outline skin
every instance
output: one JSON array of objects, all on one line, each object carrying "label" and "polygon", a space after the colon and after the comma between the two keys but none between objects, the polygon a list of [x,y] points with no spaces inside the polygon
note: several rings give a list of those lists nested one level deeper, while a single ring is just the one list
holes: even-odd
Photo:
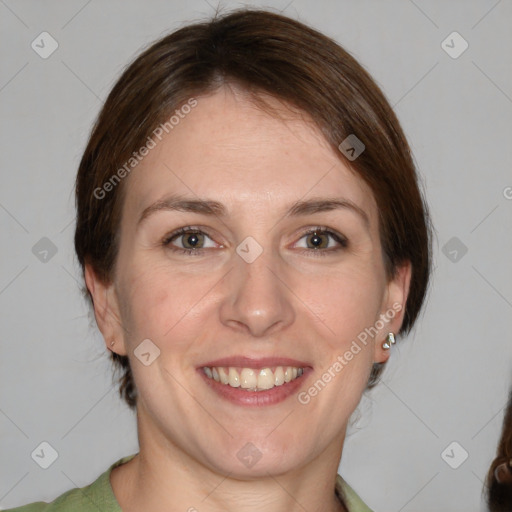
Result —
[{"label": "skin", "polygon": [[[145,158],[126,180],[126,193],[121,222],[119,254],[112,282],[101,283],[90,266],[86,266],[86,283],[94,299],[95,315],[108,347],[114,338],[114,351],[130,358],[139,395],[137,414],[140,455],[112,471],[111,484],[123,511],[185,511],[193,507],[200,511],[332,511],[345,509],[333,492],[348,421],[363,394],[373,362],[386,362],[390,353],[381,347],[387,332],[398,332],[403,319],[402,308],[325,387],[305,406],[293,396],[278,404],[255,408],[238,406],[218,396],[204,382],[196,367],[219,357],[242,355],[253,357],[282,356],[308,362],[313,369],[300,391],[307,390],[349,347],[361,332],[397,303],[405,306],[410,279],[410,265],[404,265],[390,282],[386,277],[379,238],[377,205],[369,188],[338,156],[307,117],[295,115],[276,99],[266,98],[282,115],[271,115],[254,105],[245,92],[226,85],[211,95],[197,98],[199,103]],[[171,194],[219,201],[228,210],[224,217],[161,209],[138,222],[144,209]],[[285,213],[294,202],[313,198],[344,198],[365,211],[369,224],[350,207],[288,218]],[[190,225],[206,232],[202,255],[172,252],[190,239],[181,236],[165,247],[163,240],[175,230]],[[349,239],[346,248],[324,233],[320,239],[326,248],[315,249],[306,229],[323,226]],[[133,354],[137,346],[148,337],[161,351],[152,364],[145,367]],[[235,249],[249,235],[263,247],[263,253],[252,263],[245,262]],[[249,441],[261,452],[261,459],[249,469],[235,455]]]}]

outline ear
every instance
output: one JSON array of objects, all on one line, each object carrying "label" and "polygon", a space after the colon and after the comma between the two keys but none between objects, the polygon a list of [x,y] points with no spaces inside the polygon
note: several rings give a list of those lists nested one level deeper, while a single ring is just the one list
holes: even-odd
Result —
[{"label": "ear", "polygon": [[[120,355],[126,355],[124,331],[122,326],[117,295],[113,283],[105,283],[99,278],[90,264],[85,263],[85,279],[86,285],[92,297],[95,317],[98,327],[104,338],[107,349]],[[113,340],[115,344],[111,346]]]},{"label": "ear", "polygon": [[381,309],[380,319],[384,325],[375,338],[374,355],[374,362],[384,363],[390,358],[390,349],[384,349],[382,345],[386,338],[388,333],[397,334],[401,327],[403,322],[405,312],[405,308],[409,292],[412,270],[412,266],[410,262],[406,262],[397,268],[395,276],[388,282]]}]

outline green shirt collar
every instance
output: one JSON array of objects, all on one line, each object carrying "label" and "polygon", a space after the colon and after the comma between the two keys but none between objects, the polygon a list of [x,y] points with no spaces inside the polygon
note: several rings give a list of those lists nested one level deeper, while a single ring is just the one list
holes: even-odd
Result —
[{"label": "green shirt collar", "polygon": [[[101,510],[107,512],[122,512],[120,506],[115,497],[110,481],[110,476],[113,469],[118,466],[132,459],[137,454],[133,454],[122,458],[114,463],[90,485],[84,488],[71,491],[69,493],[80,491],[85,501],[89,501],[91,505],[93,504]],[[349,512],[372,512],[370,508],[366,505],[348,483],[338,474],[336,478],[336,493],[346,505]]]}]

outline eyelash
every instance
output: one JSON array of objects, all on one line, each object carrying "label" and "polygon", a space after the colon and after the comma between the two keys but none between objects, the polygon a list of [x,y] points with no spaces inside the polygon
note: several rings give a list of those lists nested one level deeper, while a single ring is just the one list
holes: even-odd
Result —
[{"label": "eyelash", "polygon": [[[309,229],[302,233],[299,240],[309,235],[314,234],[328,235],[337,242],[339,243],[340,247],[333,249],[302,249],[302,251],[313,255],[322,257],[328,255],[325,253],[330,253],[339,251],[348,247],[348,239],[326,227],[318,226],[317,227]],[[206,232],[198,228],[189,226],[178,229],[166,236],[162,242],[162,245],[169,248],[174,252],[182,254],[198,256],[198,255],[202,255],[205,249],[187,249],[171,246],[171,242],[175,239],[186,234],[203,234],[211,238]]]}]

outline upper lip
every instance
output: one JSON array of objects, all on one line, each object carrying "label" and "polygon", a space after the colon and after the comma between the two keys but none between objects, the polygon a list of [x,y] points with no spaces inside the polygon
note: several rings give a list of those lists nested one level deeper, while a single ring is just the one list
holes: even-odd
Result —
[{"label": "upper lip", "polygon": [[276,356],[260,358],[253,358],[245,356],[233,356],[218,359],[207,362],[200,365],[199,368],[208,367],[241,367],[258,369],[281,366],[286,367],[288,366],[300,368],[305,368],[310,366],[309,363],[290,358]]}]

